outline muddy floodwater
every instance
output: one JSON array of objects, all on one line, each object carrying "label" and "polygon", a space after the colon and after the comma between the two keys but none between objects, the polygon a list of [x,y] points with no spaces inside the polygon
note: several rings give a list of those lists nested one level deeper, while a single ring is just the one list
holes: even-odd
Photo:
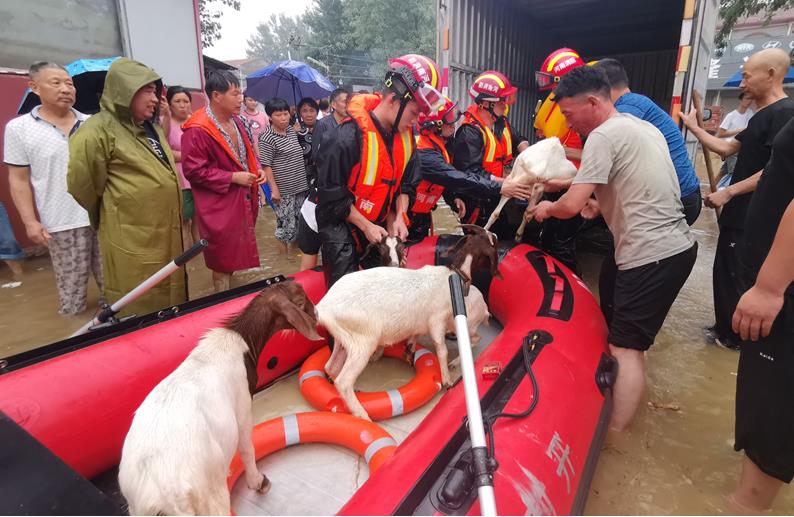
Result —
[{"label": "muddy floodwater", "polygon": [[[694,229],[700,245],[698,259],[692,274],[673,307],[655,344],[647,354],[649,386],[642,406],[630,431],[622,435],[609,434],[604,445],[586,508],[586,514],[710,514],[731,513],[724,502],[724,494],[731,490],[738,476],[741,454],[733,452],[734,399],[738,354],[706,343],[702,328],[712,322],[711,270],[717,235],[714,212],[705,209]],[[0,290],[0,358],[66,337],[92,316],[89,311],[77,317],[62,317],[57,314],[57,297],[49,258],[45,255],[27,260],[22,286]],[[261,211],[257,229],[262,268],[235,275],[233,286],[280,274],[291,274],[299,269],[299,257],[279,255],[273,233],[274,213],[267,207]],[[188,265],[190,297],[196,298],[212,292],[210,274],[199,258]],[[595,293],[601,256],[580,254],[584,279]],[[794,514],[794,490],[785,485],[773,509],[774,514]],[[434,214],[437,233],[454,233],[456,222],[451,212],[444,206]],[[11,272],[3,264],[0,268],[0,285],[11,281]],[[97,293],[93,286],[88,300],[92,311],[96,307]]]}]

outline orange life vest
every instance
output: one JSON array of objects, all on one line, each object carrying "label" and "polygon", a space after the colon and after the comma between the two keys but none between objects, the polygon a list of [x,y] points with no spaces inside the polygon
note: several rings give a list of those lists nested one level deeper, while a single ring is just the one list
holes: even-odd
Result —
[{"label": "orange life vest", "polygon": [[[434,208],[444,191],[444,187],[426,180],[422,180],[417,188],[415,201],[411,208],[411,213],[422,214],[428,214]],[[447,163],[451,164],[451,158],[448,153],[441,138],[435,133],[420,134],[417,140],[417,149],[423,149],[432,150],[441,153]]]},{"label": "orange life vest", "polygon": [[482,166],[486,171],[495,176],[500,177],[504,177],[504,167],[512,161],[512,135],[508,124],[506,124],[501,139],[497,139],[493,132],[482,120],[477,114],[477,105],[471,105],[464,114],[464,124],[472,125],[478,128],[483,136],[484,147],[483,150],[483,161]]},{"label": "orange life vest", "polygon": [[352,120],[362,132],[361,156],[359,162],[353,166],[349,179],[348,186],[355,197],[355,208],[370,221],[384,221],[388,212],[388,208],[398,191],[405,168],[414,150],[414,138],[411,130],[393,135],[392,153],[390,156],[382,138],[369,113],[373,109],[381,102],[380,95],[359,94],[352,97],[348,105],[348,112]]}]

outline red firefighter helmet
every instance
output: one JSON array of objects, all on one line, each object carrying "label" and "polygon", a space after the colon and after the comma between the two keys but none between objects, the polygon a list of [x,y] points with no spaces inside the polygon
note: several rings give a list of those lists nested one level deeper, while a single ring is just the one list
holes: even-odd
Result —
[{"label": "red firefighter helmet", "polygon": [[461,115],[460,111],[457,108],[456,103],[447,97],[446,96],[444,105],[434,113],[427,114],[421,113],[418,118],[418,123],[421,129],[425,130],[434,128],[439,129],[445,124],[449,125],[453,125],[460,119]]},{"label": "red firefighter helmet", "polygon": [[566,47],[555,50],[547,56],[542,65],[540,71],[535,72],[535,77],[538,87],[541,91],[545,91],[554,89],[564,75],[573,69],[585,65],[578,52]]},{"label": "red firefighter helmet", "polygon": [[511,105],[515,100],[515,95],[518,89],[512,85],[507,77],[499,71],[494,70],[490,70],[482,73],[475,78],[472,85],[469,90],[469,95],[477,102],[487,101],[494,102],[506,102]]},{"label": "red firefighter helmet", "polygon": [[385,85],[407,101],[416,100],[424,113],[429,113],[435,112],[444,105],[444,98],[438,89],[440,78],[438,67],[434,61],[427,57],[415,54],[408,54],[400,57],[389,59],[389,69],[386,75]]}]

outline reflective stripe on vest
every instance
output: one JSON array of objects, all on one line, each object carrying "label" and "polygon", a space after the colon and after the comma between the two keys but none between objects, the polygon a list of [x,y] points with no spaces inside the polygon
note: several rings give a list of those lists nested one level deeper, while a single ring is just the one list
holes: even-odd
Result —
[{"label": "reflective stripe on vest", "polygon": [[[444,187],[423,179],[417,187],[415,200],[410,210],[411,213],[420,214],[427,214],[431,212],[443,194]],[[441,139],[434,133],[419,135],[417,139],[417,149],[430,150],[441,153],[447,164],[451,163],[451,159]]]},{"label": "reflective stripe on vest", "polygon": [[386,146],[371,117],[369,112],[379,104],[381,99],[379,95],[361,95],[352,96],[348,106],[350,118],[362,132],[362,147],[359,163],[353,166],[348,182],[348,186],[355,197],[355,208],[371,222],[380,222],[385,220],[390,205],[399,188],[405,168],[414,150],[412,131],[410,130],[393,136],[392,152],[389,156]]},{"label": "reflective stripe on vest", "polygon": [[[483,161],[482,166],[486,171],[495,176],[500,177],[504,176],[505,154],[504,143],[497,140],[493,132],[480,118],[477,114],[477,106],[473,105],[468,108],[464,114],[464,124],[468,124],[477,127],[483,136]],[[507,128],[503,134],[503,140],[508,132]],[[506,139],[510,140],[509,135]]]},{"label": "reflective stripe on vest", "polygon": [[505,128],[502,134],[502,144],[504,151],[504,165],[509,165],[512,161],[513,156],[512,155],[513,144],[512,141],[512,132],[508,122],[505,119]]}]

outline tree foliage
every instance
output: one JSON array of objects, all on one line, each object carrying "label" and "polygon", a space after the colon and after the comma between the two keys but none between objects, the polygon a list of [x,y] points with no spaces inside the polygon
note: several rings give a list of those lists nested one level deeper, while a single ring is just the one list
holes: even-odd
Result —
[{"label": "tree foliage", "polygon": [[211,47],[214,43],[221,38],[221,24],[219,20],[221,18],[223,6],[228,7],[238,11],[240,10],[240,0],[198,0],[201,38],[203,48]]},{"label": "tree foliage", "polygon": [[722,26],[715,38],[716,45],[721,48],[725,45],[727,38],[738,21],[749,16],[761,14],[765,15],[765,24],[770,21],[775,12],[794,7],[794,0],[720,0],[720,15],[722,22]]},{"label": "tree foliage", "polygon": [[435,1],[429,0],[314,0],[312,6],[302,17],[272,16],[267,22],[260,24],[249,40],[247,52],[249,57],[260,57],[270,62],[286,59],[288,49],[294,59],[307,60],[324,73],[335,83],[365,84],[383,76],[387,58],[408,53],[417,53],[435,57]]},{"label": "tree foliage", "polygon": [[268,62],[274,62],[288,59],[290,57],[295,60],[305,59],[305,45],[309,38],[310,30],[301,17],[291,17],[284,14],[272,14],[267,22],[259,24],[254,33],[248,40],[248,47],[246,51],[249,58],[261,58]]}]

